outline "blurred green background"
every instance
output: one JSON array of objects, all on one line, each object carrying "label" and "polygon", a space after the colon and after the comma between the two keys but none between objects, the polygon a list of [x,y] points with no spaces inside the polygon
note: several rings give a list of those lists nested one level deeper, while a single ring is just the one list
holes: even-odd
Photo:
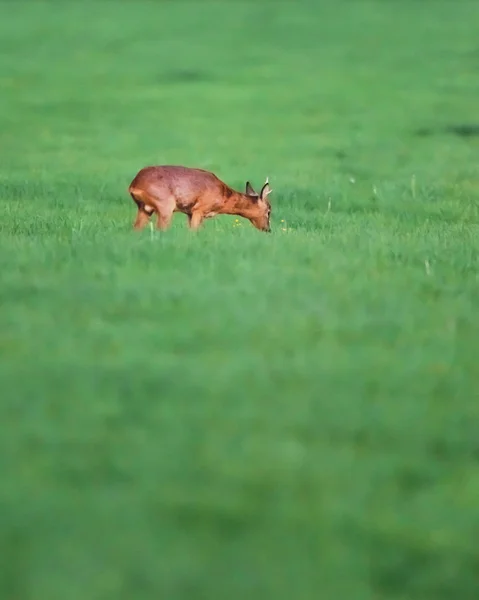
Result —
[{"label": "blurred green background", "polygon": [[[240,600],[318,600],[476,600],[479,596],[479,446],[478,299],[479,3],[470,1],[168,1],[34,2],[0,2],[0,598],[7,600]],[[248,179],[257,188],[270,176],[273,234],[265,235],[230,217],[217,217],[192,236],[183,215],[176,215],[170,232],[132,232],[135,209],[126,187],[145,164],[176,164],[207,168],[240,191]]]}]

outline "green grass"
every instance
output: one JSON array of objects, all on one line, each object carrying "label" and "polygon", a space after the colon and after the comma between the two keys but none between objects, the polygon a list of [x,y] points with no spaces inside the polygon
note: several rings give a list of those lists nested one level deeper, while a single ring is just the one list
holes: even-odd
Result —
[{"label": "green grass", "polygon": [[[0,555],[1,600],[293,600],[477,600],[479,593],[479,369],[477,363],[479,327],[479,137],[454,135],[450,127],[477,125],[479,3],[465,1],[193,2],[49,2],[0,3]],[[176,215],[170,232],[132,232],[135,208],[126,188],[142,165],[176,163],[209,168],[239,190],[248,178],[258,188],[268,175],[272,184],[273,234],[267,235],[225,216],[210,221],[196,235],[188,231],[184,215]]]}]

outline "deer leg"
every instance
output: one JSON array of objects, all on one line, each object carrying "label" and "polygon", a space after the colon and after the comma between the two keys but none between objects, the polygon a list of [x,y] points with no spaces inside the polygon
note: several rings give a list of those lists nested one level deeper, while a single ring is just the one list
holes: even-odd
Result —
[{"label": "deer leg", "polygon": [[150,206],[145,204],[139,196],[135,193],[131,193],[131,196],[137,206],[138,210],[133,226],[134,230],[140,230],[145,227],[154,211],[154,209]]},{"label": "deer leg", "polygon": [[145,212],[142,208],[138,208],[138,210],[136,218],[134,222],[133,227],[135,230],[140,230],[144,228],[148,222],[150,218],[152,213]]},{"label": "deer leg", "polygon": [[190,215],[188,215],[189,228],[192,230],[197,230],[200,226],[202,223],[204,218],[202,214],[198,212],[195,212]]},{"label": "deer leg", "polygon": [[164,231],[169,228],[172,219],[173,213],[173,211],[169,211],[167,212],[157,213],[157,221],[156,225],[157,229]]},{"label": "deer leg", "polygon": [[170,198],[169,200],[165,201],[160,201],[156,203],[157,221],[156,225],[158,229],[163,231],[169,228],[175,210],[176,204],[174,198]]}]

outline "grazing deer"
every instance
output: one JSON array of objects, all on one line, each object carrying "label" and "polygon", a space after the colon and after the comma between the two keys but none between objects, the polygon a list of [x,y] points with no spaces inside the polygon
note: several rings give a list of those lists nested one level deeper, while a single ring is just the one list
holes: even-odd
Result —
[{"label": "grazing deer", "polygon": [[137,214],[133,227],[138,231],[146,225],[153,214],[157,214],[157,227],[163,231],[169,227],[174,212],[181,212],[187,215],[190,229],[197,230],[205,219],[221,214],[237,215],[247,219],[260,231],[270,232],[270,219],[271,207],[267,197],[272,192],[267,179],[259,194],[255,192],[250,183],[246,183],[245,193],[237,192],[224,183],[214,174],[205,170],[180,166],[149,166],[140,170],[131,183],[128,190],[138,208]]}]

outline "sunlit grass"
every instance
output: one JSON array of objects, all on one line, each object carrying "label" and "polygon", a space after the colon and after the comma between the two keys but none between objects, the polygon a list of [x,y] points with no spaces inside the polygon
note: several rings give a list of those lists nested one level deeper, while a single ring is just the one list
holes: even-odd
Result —
[{"label": "sunlit grass", "polygon": [[[49,2],[0,2],[0,146],[0,367],[1,385],[0,596],[13,600],[155,599],[396,600],[476,599],[479,594],[475,525],[479,517],[477,368],[479,220],[477,169],[477,7],[469,2],[222,2]],[[199,232],[189,232],[184,214],[175,215],[170,231],[131,231],[136,209],[126,190],[139,167],[173,162],[210,169],[237,190],[271,179],[272,234],[260,233],[246,220],[224,215],[207,221]]]}]

